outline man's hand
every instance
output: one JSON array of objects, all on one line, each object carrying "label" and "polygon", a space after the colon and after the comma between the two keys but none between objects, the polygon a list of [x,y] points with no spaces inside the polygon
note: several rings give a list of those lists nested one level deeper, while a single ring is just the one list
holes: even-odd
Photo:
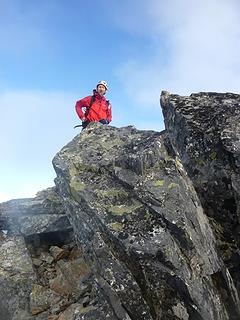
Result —
[{"label": "man's hand", "polygon": [[99,122],[103,124],[109,124],[109,121],[106,119],[101,119]]},{"label": "man's hand", "polygon": [[89,121],[87,120],[83,121],[82,122],[82,128],[85,129],[89,123]]}]

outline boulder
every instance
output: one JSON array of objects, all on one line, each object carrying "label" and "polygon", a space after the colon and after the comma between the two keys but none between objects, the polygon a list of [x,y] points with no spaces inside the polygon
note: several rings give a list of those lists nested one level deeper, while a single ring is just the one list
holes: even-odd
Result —
[{"label": "boulder", "polygon": [[[228,269],[234,281],[235,286],[240,294],[240,275],[239,271],[240,255],[240,143],[240,95],[231,93],[213,93],[215,92],[191,94],[188,98],[166,92],[163,92],[161,96],[161,103],[163,111],[166,129],[173,148],[180,158],[187,172],[200,199],[204,212],[209,218],[212,228],[217,239],[217,245],[224,263]],[[214,281],[223,282],[218,276]]]},{"label": "boulder", "polygon": [[[92,122],[87,128],[55,156],[53,163],[57,176],[55,182],[61,196],[65,203],[65,207],[74,230],[79,245],[83,251],[85,259],[91,267],[96,285],[100,288],[111,309],[119,319],[195,319],[238,319],[239,315],[238,298],[229,273],[216,251],[216,242],[207,217],[204,213],[195,189],[174,149],[166,132],[140,131],[131,126],[119,129]],[[226,292],[227,298],[221,293]],[[216,282],[221,277],[222,282]]]}]

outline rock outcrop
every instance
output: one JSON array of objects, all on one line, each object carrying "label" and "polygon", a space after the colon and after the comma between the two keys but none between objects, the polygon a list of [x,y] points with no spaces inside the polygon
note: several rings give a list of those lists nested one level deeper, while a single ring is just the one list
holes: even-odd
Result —
[{"label": "rock outcrop", "polygon": [[[229,271],[217,253],[215,239],[207,217],[204,213],[195,189],[180,160],[173,148],[167,132],[160,133],[147,131],[138,131],[132,127],[120,128],[107,127],[94,123],[58,153],[53,162],[57,175],[56,184],[62,196],[79,244],[94,274],[96,289],[102,291],[115,317],[109,319],[239,319],[239,299]],[[99,319],[107,319],[106,315]]]},{"label": "rock outcrop", "polygon": [[87,280],[90,276],[90,270],[82,256],[82,252],[77,247],[73,237],[72,228],[66,215],[61,200],[52,187],[37,194],[35,198],[13,200],[0,204],[0,302],[0,320],[67,320],[71,318],[71,312],[66,313],[66,309],[73,305],[75,314],[83,314],[95,309],[91,297],[92,286]]},{"label": "rock outcrop", "polygon": [[183,97],[163,92],[161,98],[166,130],[162,132],[140,131],[131,126],[119,128],[92,123],[82,133],[78,135],[55,156],[53,163],[57,175],[55,188],[40,192],[36,198],[12,200],[0,205],[0,304],[0,319],[9,320],[176,320],[240,320],[239,234],[240,164],[240,96],[233,94],[201,93]]},{"label": "rock outcrop", "polygon": [[[161,97],[161,101],[165,122],[166,129],[170,140],[175,152],[179,155],[199,197],[205,214],[208,216],[217,240],[217,245],[225,264],[234,280],[235,285],[238,290],[238,294],[240,294],[240,275],[239,271],[240,259],[240,156],[240,95],[229,93],[224,94],[214,93],[205,93],[193,94],[189,97],[182,97],[163,92]],[[221,279],[216,279],[216,281],[221,281]]]}]

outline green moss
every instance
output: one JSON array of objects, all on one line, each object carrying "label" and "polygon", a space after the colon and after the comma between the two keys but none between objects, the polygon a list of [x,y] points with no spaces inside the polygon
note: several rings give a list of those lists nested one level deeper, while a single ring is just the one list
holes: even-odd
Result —
[{"label": "green moss", "polygon": [[110,206],[112,207],[108,208],[109,213],[111,213],[113,215],[117,216],[125,214],[129,214],[133,212],[137,209],[141,207],[143,205],[139,202],[135,201],[132,205],[128,206],[124,205]]},{"label": "green moss", "polygon": [[155,186],[158,187],[162,187],[164,185],[165,181],[163,180],[158,180],[155,182]]},{"label": "green moss", "polygon": [[217,159],[217,155],[216,151],[212,151],[214,152],[211,152],[210,156],[211,160],[216,160]]},{"label": "green moss", "polygon": [[118,222],[113,222],[115,223],[111,223],[110,226],[113,230],[117,231],[121,231],[123,228],[123,224]]},{"label": "green moss", "polygon": [[177,187],[179,185],[175,183],[171,183],[168,185],[168,189],[171,190]]}]

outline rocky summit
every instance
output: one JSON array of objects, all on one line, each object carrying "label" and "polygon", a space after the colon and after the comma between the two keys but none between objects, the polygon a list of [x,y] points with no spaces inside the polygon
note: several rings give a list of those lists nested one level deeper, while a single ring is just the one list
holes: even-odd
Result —
[{"label": "rocky summit", "polygon": [[240,192],[240,96],[235,94],[201,93],[185,97],[162,92],[161,101],[166,130],[162,132],[142,131],[131,126],[119,128],[92,123],[60,151],[52,160],[57,176],[55,180],[56,187],[42,191],[35,198],[13,200],[0,204],[0,319],[9,320],[185,320],[240,320],[239,234]]}]

